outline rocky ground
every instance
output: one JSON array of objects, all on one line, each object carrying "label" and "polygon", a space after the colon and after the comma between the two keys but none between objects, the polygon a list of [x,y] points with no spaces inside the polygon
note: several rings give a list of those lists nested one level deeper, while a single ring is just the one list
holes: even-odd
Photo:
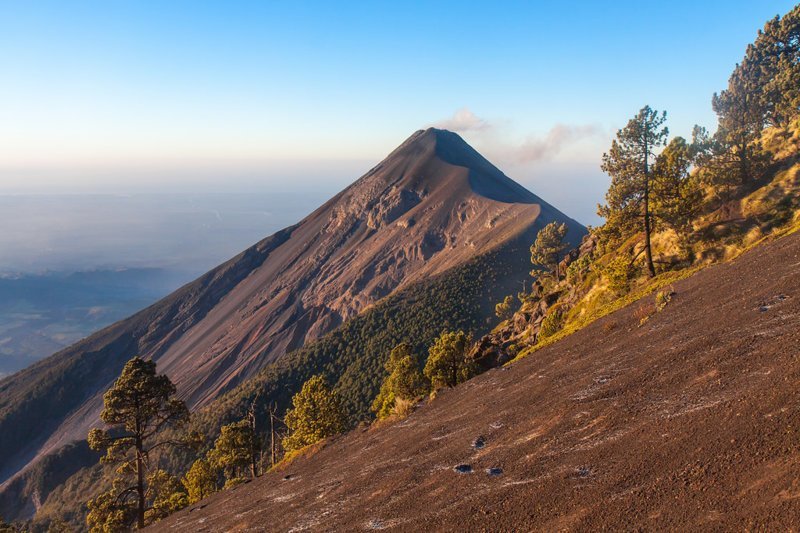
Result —
[{"label": "rocky ground", "polygon": [[674,285],[675,295],[667,307],[640,327],[635,315],[639,302],[600,320],[585,329],[510,366],[494,369],[438,397],[404,420],[377,428],[358,430],[328,443],[314,454],[235,489],[221,492],[159,523],[156,529],[189,531],[302,530],[494,530],[703,529],[795,529],[800,516],[800,233],[752,250],[735,261],[709,268]]}]

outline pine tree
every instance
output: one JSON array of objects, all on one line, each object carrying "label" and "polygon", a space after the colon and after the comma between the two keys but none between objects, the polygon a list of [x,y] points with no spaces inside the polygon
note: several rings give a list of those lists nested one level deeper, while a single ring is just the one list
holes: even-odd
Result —
[{"label": "pine tree", "polygon": [[192,465],[186,473],[182,481],[182,483],[187,493],[189,503],[195,503],[212,494],[218,490],[217,479],[217,472],[213,467],[210,461],[204,458],[198,458]]},{"label": "pine tree", "polygon": [[728,88],[712,97],[712,106],[718,117],[718,129],[715,136],[719,147],[715,164],[719,169],[717,174],[724,179],[732,175],[736,177],[739,184],[745,185],[759,175],[766,157],[760,144],[760,138],[766,121],[766,111],[763,98],[759,88],[762,83],[761,72],[758,62],[754,57],[754,50],[751,44],[748,48],[748,55],[742,63],[737,65],[729,80]]},{"label": "pine tree", "polygon": [[652,165],[655,158],[655,151],[664,144],[668,135],[668,129],[662,126],[666,120],[666,111],[660,114],[646,105],[623,129],[619,130],[609,152],[603,155],[602,170],[612,177],[611,185],[606,195],[606,205],[598,207],[598,214],[606,219],[608,224],[616,227],[621,235],[627,235],[639,230],[643,231],[644,237],[643,242],[647,268],[650,275],[655,276],[651,245],[651,236],[654,222],[651,209],[653,172]]},{"label": "pine tree", "polygon": [[436,339],[429,349],[428,358],[423,373],[431,382],[434,388],[445,387],[452,387],[471,378],[477,371],[476,364],[466,356],[471,344],[471,338],[461,330],[454,332],[444,332]]},{"label": "pine tree", "polygon": [[797,5],[782,17],[778,16],[767,22],[758,35],[747,57],[758,64],[761,74],[757,80],[758,93],[761,98],[766,122],[775,126],[784,126],[800,112],[800,5]]},{"label": "pine tree", "polygon": [[213,449],[208,453],[208,459],[212,465],[224,471],[226,479],[226,487],[236,484],[245,478],[249,470],[250,477],[256,477],[257,454],[260,449],[260,440],[254,432],[250,422],[245,419],[222,427]]},{"label": "pine tree", "polygon": [[88,512],[86,520],[90,533],[114,533],[132,530],[132,523],[136,521],[136,507],[119,498],[119,486],[111,490],[100,494],[87,503]]},{"label": "pine tree", "polygon": [[329,389],[322,375],[317,375],[305,382],[300,392],[294,395],[292,399],[293,408],[288,411],[285,416],[285,423],[290,433],[281,441],[286,452],[299,449],[340,433],[344,431],[346,418],[337,394]]},{"label": "pine tree", "polygon": [[514,300],[513,296],[509,295],[504,298],[502,302],[496,304],[495,309],[495,315],[501,320],[506,320],[512,317],[514,313],[513,306],[514,304]]},{"label": "pine tree", "polygon": [[[150,453],[155,449],[171,445],[190,445],[189,439],[177,440],[165,440],[161,438],[160,431],[170,426],[180,425],[188,420],[189,414],[184,402],[175,398],[176,388],[166,375],[156,375],[156,363],[135,357],[126,363],[120,376],[104,395],[104,407],[100,416],[101,420],[109,426],[109,430],[92,429],[87,437],[91,449],[106,451],[103,462],[118,464],[117,472],[119,477],[114,480],[114,487],[111,492],[99,496],[88,503],[90,511],[87,521],[93,531],[110,531],[120,525],[127,526],[134,520],[138,528],[145,527],[145,516],[148,509],[146,470]],[[130,483],[126,483],[130,474],[135,479]]]},{"label": "pine tree", "polygon": [[[537,234],[536,240],[530,249],[531,255],[531,262],[535,265],[534,276],[537,270],[545,270],[554,273],[557,281],[560,277],[559,266],[564,250],[568,247],[564,240],[568,231],[567,223],[560,223],[553,221],[544,226]],[[541,267],[536,270],[536,266]]]},{"label": "pine tree", "polygon": [[401,343],[392,350],[385,366],[388,375],[382,384],[378,395],[371,406],[378,419],[387,417],[393,413],[398,399],[410,402],[426,392],[429,386],[419,368],[418,360],[407,343]]},{"label": "pine tree", "polygon": [[657,158],[654,169],[654,181],[653,185],[654,203],[653,213],[663,222],[675,230],[684,246],[692,228],[692,224],[699,211],[702,201],[702,191],[698,182],[690,173],[690,171],[696,150],[681,137],[674,137]]},{"label": "pine tree", "polygon": [[151,502],[150,507],[145,514],[146,522],[152,523],[162,519],[179,510],[187,506],[189,502],[187,494],[183,486],[178,478],[161,469],[157,469],[147,477],[147,500]]}]

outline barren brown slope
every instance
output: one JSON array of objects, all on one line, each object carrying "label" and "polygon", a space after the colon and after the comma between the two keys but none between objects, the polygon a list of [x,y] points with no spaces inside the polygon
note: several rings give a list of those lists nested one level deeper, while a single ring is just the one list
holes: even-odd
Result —
[{"label": "barren brown slope", "polygon": [[[265,364],[327,332],[381,298],[416,281],[444,271],[492,249],[533,226],[565,217],[498,171],[454,133],[432,129],[417,132],[376,167],[300,223],[287,241],[201,320],[177,340],[158,360],[160,369],[173,377],[180,391],[195,405],[205,404],[230,385],[252,375]],[[573,223],[573,238],[580,237],[580,226]]]},{"label": "barren brown slope", "polygon": [[[799,233],[753,250],[733,262],[711,267],[675,285],[676,296],[667,307],[639,329],[633,314],[637,304],[621,310],[507,368],[492,370],[439,397],[404,421],[378,429],[358,431],[335,440],[315,454],[233,490],[221,492],[157,524],[161,531],[324,530],[394,529],[408,531],[449,530],[595,530],[603,528],[638,530],[796,529],[800,519],[800,237]],[[454,465],[469,465],[473,473],[456,473]],[[480,435],[486,440],[481,450],[471,446]],[[488,475],[489,468],[503,469],[499,475]]]},{"label": "barren brown slope", "polygon": [[416,132],[380,164],[295,226],[284,229],[142,312],[0,382],[0,491],[37,459],[85,436],[99,420],[103,392],[108,388],[126,360],[135,355],[156,359],[160,371],[168,373],[192,408],[202,406],[284,354],[329,331],[382,298],[420,280],[456,267],[479,255],[499,248],[555,219],[569,223],[573,242],[581,238],[584,228],[508,178],[455,134],[442,130],[431,129]]}]

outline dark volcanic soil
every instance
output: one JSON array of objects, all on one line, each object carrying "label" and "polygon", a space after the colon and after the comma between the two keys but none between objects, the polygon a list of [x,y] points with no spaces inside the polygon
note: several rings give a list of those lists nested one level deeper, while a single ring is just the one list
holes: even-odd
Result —
[{"label": "dark volcanic soil", "polygon": [[[710,268],[675,285],[674,300],[640,329],[633,315],[638,303],[618,312],[508,368],[493,370],[443,394],[406,420],[375,429],[359,430],[333,441],[319,452],[231,491],[222,492],[156,525],[159,530],[210,531],[277,530],[519,530],[676,529],[680,530],[757,529],[798,529],[800,514],[800,233],[751,251],[734,262]],[[473,444],[483,436],[483,447]]]}]

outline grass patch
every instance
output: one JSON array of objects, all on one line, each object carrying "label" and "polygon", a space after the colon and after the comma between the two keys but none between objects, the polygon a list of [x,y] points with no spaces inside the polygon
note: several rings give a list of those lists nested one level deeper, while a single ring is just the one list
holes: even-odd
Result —
[{"label": "grass patch", "polygon": [[287,452],[282,459],[273,466],[269,471],[280,471],[285,469],[298,459],[302,457],[310,457],[325,447],[327,440],[323,440],[318,442],[293,451]]},{"label": "grass patch", "polygon": [[559,332],[524,350],[514,359],[505,364],[509,365],[584,328],[595,321],[612,313],[638,300],[670,285],[678,281],[686,278],[703,269],[707,264],[676,271],[671,271],[660,274],[643,285],[633,290],[629,293],[606,304],[585,312],[573,321],[567,323]]},{"label": "grass patch", "polygon": [[[586,327],[595,321],[619,310],[655,292],[664,290],[674,283],[687,278],[705,268],[713,265],[732,261],[756,247],[800,231],[800,214],[797,214],[789,224],[776,228],[771,232],[733,250],[721,261],[699,264],[688,268],[662,273],[626,294],[607,303],[601,303],[595,306],[585,305],[585,302],[579,303],[574,310],[579,312],[569,314],[564,328],[534,345],[523,350],[513,359],[503,366],[509,365]],[[602,300],[602,296],[597,295],[598,300]]]}]

